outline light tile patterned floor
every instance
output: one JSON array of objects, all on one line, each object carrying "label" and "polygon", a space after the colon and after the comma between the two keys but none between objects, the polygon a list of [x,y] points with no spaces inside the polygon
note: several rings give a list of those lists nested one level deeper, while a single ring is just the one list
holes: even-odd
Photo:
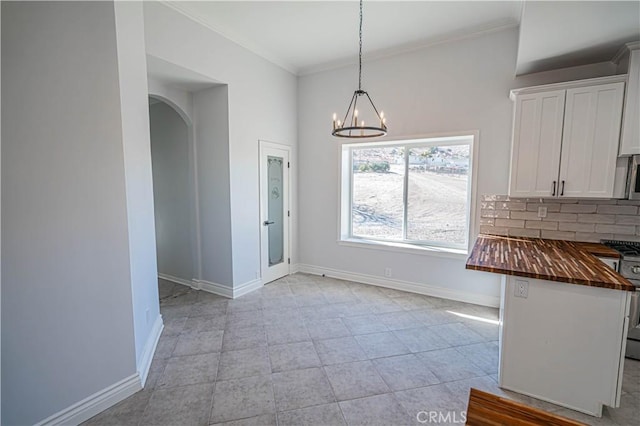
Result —
[{"label": "light tile patterned floor", "polygon": [[619,409],[605,409],[603,418],[598,419],[500,389],[497,385],[498,326],[474,318],[496,320],[499,312],[494,309],[322,277],[298,274],[279,280],[237,300],[229,300],[166,282],[160,281],[161,309],[165,327],[156,352],[145,389],[88,421],[87,425],[291,425],[419,425],[416,416],[420,411],[439,411],[459,422],[468,399],[469,387],[476,387],[592,424],[633,425],[640,419],[640,362],[626,360],[622,404]]}]

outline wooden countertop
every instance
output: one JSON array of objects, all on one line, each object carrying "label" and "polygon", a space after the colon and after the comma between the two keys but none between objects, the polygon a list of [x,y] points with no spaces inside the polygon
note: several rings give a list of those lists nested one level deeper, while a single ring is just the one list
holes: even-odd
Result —
[{"label": "wooden countertop", "polygon": [[508,237],[480,234],[466,263],[466,269],[478,270],[502,274],[520,276],[567,283],[629,291],[635,291],[635,287],[626,279],[593,256],[606,257],[620,257],[618,253],[601,244],[519,237]]},{"label": "wooden countertop", "polygon": [[611,258],[620,259],[621,257],[620,253],[617,251],[600,243],[580,242],[570,242],[566,241],[582,251],[585,251],[594,256],[599,257]]}]

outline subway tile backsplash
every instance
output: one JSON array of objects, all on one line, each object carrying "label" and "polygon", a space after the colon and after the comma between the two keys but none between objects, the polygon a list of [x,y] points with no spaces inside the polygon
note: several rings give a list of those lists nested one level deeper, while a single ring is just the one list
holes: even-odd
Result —
[{"label": "subway tile backsplash", "polygon": [[[512,198],[505,195],[482,195],[481,200],[480,233],[496,235],[597,242],[603,239],[610,239],[634,241],[640,241],[640,200],[549,199],[531,198]],[[538,207],[547,207],[547,215],[544,219],[538,217]]]}]

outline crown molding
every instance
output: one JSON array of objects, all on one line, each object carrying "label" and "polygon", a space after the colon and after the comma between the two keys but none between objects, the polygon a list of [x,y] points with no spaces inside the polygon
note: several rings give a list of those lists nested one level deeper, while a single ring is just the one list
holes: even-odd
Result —
[{"label": "crown molding", "polygon": [[623,45],[617,52],[613,57],[611,60],[612,63],[617,64],[618,64],[621,59],[630,51],[640,49],[640,41],[633,41],[635,42],[630,42]]},{"label": "crown molding", "polygon": [[207,28],[226,39],[277,66],[294,75],[298,75],[298,69],[294,66],[282,60],[275,55],[248,42],[237,38],[227,33],[223,30],[213,25],[209,22],[192,13],[183,7],[180,2],[173,0],[175,1],[159,1],[159,3],[181,14],[191,20]]},{"label": "crown molding", "polygon": [[584,87],[614,83],[627,82],[627,74],[618,74],[616,75],[595,78],[556,83],[535,86],[513,89],[510,92],[510,99],[515,101],[515,97],[519,95],[544,92],[554,90],[563,90]]},{"label": "crown molding", "polygon": [[[492,25],[483,27],[478,27],[470,32],[464,31],[434,39],[429,39],[385,49],[369,52],[366,53],[366,59],[363,58],[363,63],[388,58],[437,46],[469,39],[478,38],[482,36],[518,27],[520,24],[510,19],[506,19]],[[298,72],[297,76],[305,76],[317,73],[341,68],[358,64],[356,58],[342,59],[302,68]]]},{"label": "crown molding", "polygon": [[[248,41],[237,38],[189,11],[176,0],[166,0],[158,2],[170,8],[191,20],[209,29],[217,34],[279,67],[297,76],[303,76],[345,67],[358,63],[355,59],[350,57],[299,68],[283,60],[267,50],[254,45]],[[365,62],[391,57],[443,44],[474,38],[519,26],[519,23],[511,19],[503,19],[489,25],[481,26],[471,30],[467,29],[443,36],[419,41],[376,51],[367,52]]]}]

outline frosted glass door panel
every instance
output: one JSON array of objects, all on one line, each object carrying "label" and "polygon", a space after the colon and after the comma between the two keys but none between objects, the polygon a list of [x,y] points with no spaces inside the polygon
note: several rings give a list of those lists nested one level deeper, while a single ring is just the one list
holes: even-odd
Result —
[{"label": "frosted glass door panel", "polygon": [[261,226],[260,241],[260,273],[256,272],[256,279],[260,278],[263,284],[269,283],[289,274],[290,270],[289,233],[289,165],[289,147],[271,142],[260,141],[260,222]]},{"label": "frosted glass door panel", "polygon": [[283,158],[279,157],[269,156],[267,158],[268,167],[267,171],[268,183],[268,222],[270,222],[268,226],[268,237],[269,267],[284,262],[284,234],[283,230],[284,216],[283,193]]}]

